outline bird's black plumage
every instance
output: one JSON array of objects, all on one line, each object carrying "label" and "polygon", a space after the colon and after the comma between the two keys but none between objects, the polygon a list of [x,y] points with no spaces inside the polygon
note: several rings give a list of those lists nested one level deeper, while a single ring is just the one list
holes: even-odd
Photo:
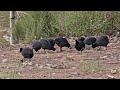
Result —
[{"label": "bird's black plumage", "polygon": [[61,53],[62,51],[62,47],[66,47],[70,48],[70,45],[67,39],[65,38],[57,38],[56,37],[55,42],[60,48]]},{"label": "bird's black plumage", "polygon": [[98,40],[91,46],[94,48],[99,46],[103,46],[107,48],[107,46],[109,42],[109,40],[107,36],[100,36],[96,39]]},{"label": "bird's black plumage", "polygon": [[85,45],[83,41],[81,40],[75,40],[75,46],[76,50],[81,51],[83,51],[85,47]]},{"label": "bird's black plumage", "polygon": [[32,47],[36,52],[41,49],[42,45],[39,40],[34,40],[32,43]]},{"label": "bird's black plumage", "polygon": [[54,47],[55,43],[55,40],[53,39],[48,39],[52,46]]},{"label": "bird's black plumage", "polygon": [[45,39],[40,39],[40,43],[42,44],[42,49],[46,50],[45,49],[56,51],[54,50],[56,50],[51,44],[49,40]]},{"label": "bird's black plumage", "polygon": [[[33,56],[34,56],[33,49],[32,49],[28,47],[24,48],[20,48],[20,52],[24,58],[24,59],[27,58],[25,59],[30,59],[30,61]],[[22,62],[23,62],[23,61],[22,60]]]},{"label": "bird's black plumage", "polygon": [[94,37],[87,37],[84,41],[85,44],[87,45],[91,45],[96,42],[96,38]]},{"label": "bird's black plumage", "polygon": [[78,42],[79,40],[82,41],[80,40],[84,41],[85,39],[85,37],[80,37],[79,39],[78,37]]}]

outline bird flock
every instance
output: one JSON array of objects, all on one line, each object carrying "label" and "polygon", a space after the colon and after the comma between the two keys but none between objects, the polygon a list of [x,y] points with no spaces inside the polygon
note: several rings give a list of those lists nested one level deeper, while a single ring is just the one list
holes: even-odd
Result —
[{"label": "bird flock", "polygon": [[[63,52],[62,48],[65,47],[70,48],[68,49],[72,49],[72,47],[68,41],[67,38],[63,37],[58,37],[60,38],[52,39],[45,39],[45,38],[37,40],[33,40],[32,43],[32,48],[28,47],[22,48],[20,48],[20,52],[24,58],[23,60],[20,61],[25,62],[26,60],[24,59],[29,59],[28,60],[29,64],[31,62],[31,58],[35,55],[34,54],[33,50],[36,50],[34,51],[39,52],[40,49],[43,49],[45,54],[45,50],[50,50],[54,51],[57,49],[54,47],[56,43],[60,48],[60,52]],[[95,37],[94,36],[88,37],[81,37],[77,39],[75,39],[75,44],[74,46],[75,50],[80,51],[82,52],[85,48],[89,48],[90,47],[94,48],[99,47],[99,51],[101,48],[102,47],[106,47],[107,50],[107,46],[109,42],[109,40],[107,36],[108,35],[101,35],[103,36]]]}]

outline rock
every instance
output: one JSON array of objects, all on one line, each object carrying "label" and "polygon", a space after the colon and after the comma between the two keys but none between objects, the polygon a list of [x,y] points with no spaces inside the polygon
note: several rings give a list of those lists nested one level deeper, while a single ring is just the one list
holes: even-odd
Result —
[{"label": "rock", "polygon": [[38,67],[41,69],[43,69],[43,65],[42,65]]},{"label": "rock", "polygon": [[95,69],[92,69],[92,72],[95,72]]},{"label": "rock", "polygon": [[116,37],[120,37],[120,32],[118,30],[116,33]]},{"label": "rock", "polygon": [[65,69],[67,67],[65,65],[61,64],[59,65],[52,65],[51,68],[58,69]]},{"label": "rock", "polygon": [[7,59],[3,59],[2,62],[4,63],[8,61]]},{"label": "rock", "polygon": [[58,67],[56,66],[58,65],[52,65],[49,67],[54,68]]},{"label": "rock", "polygon": [[37,64],[34,65],[37,67],[39,67],[39,65]]},{"label": "rock", "polygon": [[49,67],[53,65],[51,64],[47,64],[44,66],[49,66]]},{"label": "rock", "polygon": [[5,55],[0,55],[3,57]]},{"label": "rock", "polygon": [[70,56],[71,55],[67,55],[65,59],[69,60],[74,61],[74,59],[72,55]]},{"label": "rock", "polygon": [[37,67],[40,65],[36,64],[34,65]]},{"label": "rock", "polygon": [[100,79],[102,79],[102,77],[97,78]]},{"label": "rock", "polygon": [[52,73],[52,75],[55,75],[57,73]]},{"label": "rock", "polygon": [[27,62],[26,61],[21,64],[26,65],[27,65]]},{"label": "rock", "polygon": [[59,65],[46,64],[46,66],[45,64],[46,68],[51,69],[49,68],[53,69],[51,68],[58,69],[64,69],[65,67],[65,66],[61,64]]},{"label": "rock", "polygon": [[47,69],[51,69],[49,70],[53,69],[50,67],[45,67]]},{"label": "rock", "polygon": [[116,69],[112,69],[109,71],[113,74],[116,74],[120,72]]},{"label": "rock", "polygon": [[58,56],[59,57],[61,58],[61,55],[59,53]]},{"label": "rock", "polygon": [[30,66],[34,64],[32,62],[28,62],[28,66],[29,64]]},{"label": "rock", "polygon": [[22,73],[18,72],[17,74],[20,75]]},{"label": "rock", "polygon": [[78,75],[78,73],[77,72],[73,72],[70,74],[74,75]]},{"label": "rock", "polygon": [[107,74],[108,78],[106,79],[115,79],[114,76],[108,75]]},{"label": "rock", "polygon": [[104,57],[100,57],[100,59],[104,59],[108,57],[106,56],[102,56]]},{"label": "rock", "polygon": [[76,69],[76,67],[72,67],[72,69]]},{"label": "rock", "polygon": [[63,69],[67,66],[62,65],[58,65],[57,68],[58,69]]},{"label": "rock", "polygon": [[80,60],[81,63],[85,61],[84,60]]}]

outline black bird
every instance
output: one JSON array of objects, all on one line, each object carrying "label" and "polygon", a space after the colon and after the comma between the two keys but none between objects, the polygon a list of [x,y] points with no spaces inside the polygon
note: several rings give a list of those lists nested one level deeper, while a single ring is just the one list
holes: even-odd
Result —
[{"label": "black bird", "polygon": [[55,40],[53,39],[48,39],[52,46],[54,47],[55,43]]},{"label": "black bird", "polygon": [[34,40],[32,43],[32,50],[33,48],[36,52],[40,50],[42,46],[42,45],[39,40]]},{"label": "black bird", "polygon": [[45,49],[51,50],[55,51],[56,50],[51,44],[49,40],[45,39],[40,39],[40,43],[42,44],[42,49],[44,49],[44,53],[45,53]]},{"label": "black bird", "polygon": [[80,40],[84,41],[85,39],[85,37],[81,37],[77,40],[80,41],[78,40],[82,41]]},{"label": "black bird", "polygon": [[86,49],[90,49],[92,46],[92,44],[96,42],[96,38],[91,36],[92,37],[88,37],[84,40],[85,46]]},{"label": "black bird", "polygon": [[24,60],[20,60],[23,62],[25,61],[25,59],[29,59],[30,62],[32,60],[30,59],[34,56],[33,49],[32,49],[28,47],[24,48],[20,48],[20,52],[24,58]]},{"label": "black bird", "polygon": [[51,46],[51,49],[49,49],[55,51],[57,49],[53,47],[55,46],[55,40],[53,39],[46,39],[50,42]]},{"label": "black bird", "polygon": [[106,47],[106,51],[107,50],[107,46],[109,42],[109,40],[107,36],[100,36],[96,39],[98,40],[93,44],[92,45],[93,48],[95,48],[99,46],[100,48],[98,49],[101,49],[101,46]]},{"label": "black bird", "polygon": [[62,52],[62,47],[66,47],[70,48],[70,45],[67,39],[65,38],[57,38],[56,37],[55,42],[60,48],[60,52]]},{"label": "black bird", "polygon": [[75,46],[76,50],[83,52],[82,51],[84,50],[85,46],[84,42],[81,40],[75,40]]},{"label": "black bird", "polygon": [[90,45],[91,45],[96,42],[96,38],[94,37],[87,37],[84,41],[85,44]]}]

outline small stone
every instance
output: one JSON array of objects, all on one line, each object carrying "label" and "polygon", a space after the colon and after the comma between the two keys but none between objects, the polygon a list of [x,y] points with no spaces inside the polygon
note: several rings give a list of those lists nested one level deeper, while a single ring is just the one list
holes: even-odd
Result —
[{"label": "small stone", "polygon": [[102,77],[97,78],[100,79],[102,79]]},{"label": "small stone", "polygon": [[28,62],[28,65],[32,65],[33,63],[32,62]]},{"label": "small stone", "polygon": [[108,75],[107,74],[108,78],[106,79],[114,79],[114,76]]},{"label": "small stone", "polygon": [[43,69],[43,65],[42,65],[40,66],[38,67],[42,69]]},{"label": "small stone", "polygon": [[58,65],[57,69],[63,69],[67,66],[62,65]]},{"label": "small stone", "polygon": [[110,70],[112,74],[116,74],[120,72],[116,69],[112,69]]},{"label": "small stone", "polygon": [[116,37],[120,37],[120,32],[118,30],[116,33]]},{"label": "small stone", "polygon": [[77,75],[79,73],[75,72],[70,73],[73,75]]},{"label": "small stone", "polygon": [[72,69],[76,69],[76,67],[72,67]]},{"label": "small stone", "polygon": [[18,76],[19,75],[22,73],[18,72]]},{"label": "small stone", "polygon": [[3,56],[5,55],[0,55]]},{"label": "small stone", "polygon": [[44,64],[47,66],[51,66],[53,64]]},{"label": "small stone", "polygon": [[55,75],[55,73],[52,73],[52,75]]},{"label": "small stone", "polygon": [[84,60],[80,60],[80,62],[84,62]]},{"label": "small stone", "polygon": [[52,65],[51,68],[56,68],[58,66],[56,65]]},{"label": "small stone", "polygon": [[39,67],[39,65],[37,64],[34,65],[37,67]]},{"label": "small stone", "polygon": [[99,58],[104,59],[108,57],[106,56],[104,56]]},{"label": "small stone", "polygon": [[7,59],[3,59],[2,61],[3,63],[7,62]]},{"label": "small stone", "polygon": [[94,68],[93,70],[92,68],[92,72],[95,72]]},{"label": "small stone", "polygon": [[27,65],[27,62],[24,62],[21,64],[26,65]]},{"label": "small stone", "polygon": [[53,69],[50,67],[46,67],[46,69],[51,69],[49,70]]}]

